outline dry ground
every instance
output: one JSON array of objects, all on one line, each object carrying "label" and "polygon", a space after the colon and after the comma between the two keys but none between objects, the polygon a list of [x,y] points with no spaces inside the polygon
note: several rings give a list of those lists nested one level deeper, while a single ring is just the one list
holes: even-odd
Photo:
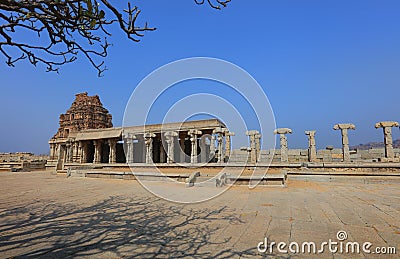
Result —
[{"label": "dry ground", "polygon": [[[274,187],[261,187],[251,190],[244,186],[236,186],[214,199],[201,203],[184,205],[165,201],[149,193],[137,181],[78,178],[68,178],[52,175],[48,172],[35,172],[33,173],[0,173],[0,257],[40,257],[61,258],[65,257],[110,258],[132,257],[143,258],[204,258],[269,257],[274,258],[277,253],[275,248],[272,254],[258,252],[256,246],[267,237],[274,242],[314,242],[318,244],[329,239],[336,241],[336,233],[340,230],[347,231],[348,241],[369,242],[373,244],[372,249],[377,246],[392,246],[397,248],[397,254],[390,257],[397,258],[400,251],[400,183],[386,184],[379,183],[365,184],[348,182],[340,183],[290,181],[288,188]],[[375,257],[366,253],[354,254],[333,254],[326,249],[322,257],[327,258],[354,258]],[[278,253],[281,258],[298,258],[321,257],[321,255]],[[151,183],[158,186],[164,183]]]}]

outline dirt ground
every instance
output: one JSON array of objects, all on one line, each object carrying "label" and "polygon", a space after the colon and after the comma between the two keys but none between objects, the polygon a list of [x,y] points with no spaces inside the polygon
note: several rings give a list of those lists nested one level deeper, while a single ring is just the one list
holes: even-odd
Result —
[{"label": "dirt ground", "polygon": [[[234,186],[217,197],[201,203],[183,204],[166,201],[150,193],[136,181],[104,179],[70,178],[45,172],[22,173],[0,173],[0,258],[17,257],[36,257],[59,258],[69,257],[98,258],[251,258],[255,257],[266,258],[373,258],[377,255],[363,251],[357,253],[332,252],[326,248],[320,253],[280,252],[275,245],[272,251],[258,251],[257,246],[267,238],[268,242],[283,242],[287,244],[295,242],[314,242],[318,245],[331,239],[340,243],[337,236],[339,231],[344,231],[347,237],[343,242],[371,243],[371,251],[378,247],[395,247],[397,255],[385,255],[380,258],[398,258],[400,235],[400,183],[377,183],[365,184],[348,181],[339,183],[290,181],[287,188],[260,186],[250,190],[247,186]],[[177,188],[179,195],[189,195],[190,188],[167,186],[160,181],[149,184],[161,188]],[[205,192],[208,187],[202,187]]]}]

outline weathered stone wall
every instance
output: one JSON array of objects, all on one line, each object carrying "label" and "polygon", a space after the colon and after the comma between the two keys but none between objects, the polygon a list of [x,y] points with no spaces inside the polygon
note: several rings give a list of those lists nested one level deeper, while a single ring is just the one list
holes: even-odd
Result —
[{"label": "weathered stone wall", "polygon": [[[366,161],[371,162],[384,157],[385,155],[385,148],[376,148],[378,149],[360,150],[350,150],[350,161]],[[330,150],[321,149],[317,151],[316,162],[338,162],[342,161],[342,149],[337,148]],[[290,149],[287,151],[288,157],[288,162],[308,162],[308,149]],[[281,149],[276,149],[275,151],[271,150],[261,150],[260,155],[260,162],[266,162],[270,160],[274,153],[272,162],[277,163],[281,162]],[[233,163],[238,162],[244,162],[247,158],[250,163],[250,155],[248,151],[244,150],[235,149],[231,151],[231,156],[229,161]],[[395,148],[394,151],[395,157],[400,157],[400,149]]]}]

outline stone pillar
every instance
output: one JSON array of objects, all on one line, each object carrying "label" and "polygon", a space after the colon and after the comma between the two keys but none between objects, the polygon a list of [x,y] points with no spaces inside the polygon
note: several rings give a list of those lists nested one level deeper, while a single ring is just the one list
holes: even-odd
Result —
[{"label": "stone pillar", "polygon": [[144,134],[146,149],[146,162],[147,164],[151,164],[153,161],[153,138],[157,136],[156,135],[152,133],[146,133]]},{"label": "stone pillar", "polygon": [[[126,158],[126,162],[129,164],[134,162],[134,152],[133,139],[136,139],[136,136],[131,134],[132,133],[127,133],[124,137],[124,141],[126,145],[126,153],[125,151]],[[116,154],[115,156],[115,161],[116,159]],[[116,143],[115,144],[116,146]],[[110,147],[111,149],[111,146]],[[110,153],[111,155],[111,152]]]},{"label": "stone pillar", "polygon": [[250,148],[250,161],[251,163],[255,163],[258,162],[258,155],[260,151],[260,144],[259,140],[261,137],[259,131],[255,130],[249,130],[251,131],[246,131],[246,135],[249,136]]},{"label": "stone pillar", "polygon": [[203,135],[200,140],[201,155],[200,157],[201,161],[199,162],[203,163],[206,163],[207,161],[207,150],[206,139],[208,135]]},{"label": "stone pillar", "polygon": [[85,150],[83,141],[79,141],[78,148],[78,163],[82,163],[86,162],[86,158],[84,154],[86,153]]},{"label": "stone pillar", "polygon": [[209,161],[214,162],[215,154],[215,135],[212,134],[210,138],[210,148]]},{"label": "stone pillar", "polygon": [[66,143],[66,162],[71,163],[73,158],[73,149],[72,142],[69,140],[67,140]]},{"label": "stone pillar", "polygon": [[384,122],[379,122],[375,124],[375,128],[383,128],[384,137],[385,153],[385,158],[387,158],[393,160],[394,158],[394,154],[392,136],[392,132],[391,128],[394,127],[399,127],[399,123],[394,121],[382,121]]},{"label": "stone pillar", "polygon": [[198,160],[197,155],[198,157],[197,148],[198,146],[197,141],[198,135],[201,135],[202,133],[201,131],[194,129],[192,129],[188,132],[190,136],[191,146],[191,163],[198,163]]},{"label": "stone pillar", "polygon": [[312,131],[305,131],[305,133],[308,137],[308,161],[311,162],[315,162],[316,160],[317,153],[316,148],[315,135],[316,131],[314,130]]},{"label": "stone pillar", "polygon": [[355,125],[353,124],[337,124],[332,128],[335,130],[341,130],[342,138],[342,152],[343,162],[347,162],[350,161],[349,143],[348,138],[348,129],[356,130],[355,129]]},{"label": "stone pillar", "polygon": [[74,141],[73,144],[73,162],[75,162],[75,163],[79,162],[80,157],[79,156],[79,143],[78,141]]},{"label": "stone pillar", "polygon": [[217,163],[223,163],[224,161],[223,141],[224,134],[226,131],[226,129],[224,128],[218,127],[213,130],[213,133],[218,135],[217,136],[216,138],[217,140],[217,148],[218,152],[217,157]]},{"label": "stone pillar", "polygon": [[182,136],[179,141],[180,147],[180,163],[184,163],[185,161],[185,155],[186,157],[185,150],[185,137]]},{"label": "stone pillar", "polygon": [[116,163],[116,149],[117,139],[110,139],[108,140],[109,150],[109,163],[113,164]]},{"label": "stone pillar", "polygon": [[101,140],[95,140],[93,141],[94,147],[94,158],[93,163],[101,163]]},{"label": "stone pillar", "polygon": [[50,147],[50,155],[49,153],[50,160],[53,160],[55,156],[55,144],[53,143],[49,143]]},{"label": "stone pillar", "polygon": [[178,136],[178,133],[173,131],[169,131],[165,133],[164,132],[165,139],[166,137],[167,149],[167,163],[174,163],[175,161],[175,141]]},{"label": "stone pillar", "polygon": [[231,136],[235,136],[235,134],[236,133],[232,132],[227,131],[225,134],[226,142],[226,149],[225,156],[228,160],[229,159],[231,152]]},{"label": "stone pillar", "polygon": [[256,156],[257,160],[257,162],[260,161],[261,147],[261,134],[257,133],[259,134],[255,134],[254,139],[255,137]]},{"label": "stone pillar", "polygon": [[159,141],[160,149],[159,159],[160,161],[158,162],[163,163],[165,163],[168,158],[167,151],[166,152],[167,147],[163,146],[165,145],[165,141],[163,141],[164,136],[161,133],[160,138],[160,143]]},{"label": "stone pillar", "polygon": [[279,128],[274,131],[274,134],[278,134],[280,135],[280,139],[281,157],[281,162],[288,162],[288,147],[286,134],[291,134],[292,132],[292,130],[288,128]]}]

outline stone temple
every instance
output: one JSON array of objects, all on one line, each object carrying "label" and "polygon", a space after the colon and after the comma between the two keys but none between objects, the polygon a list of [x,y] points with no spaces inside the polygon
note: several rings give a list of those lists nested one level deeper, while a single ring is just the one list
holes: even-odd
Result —
[{"label": "stone temple", "polygon": [[[58,131],[50,141],[50,158],[47,163],[47,167],[59,170],[63,169],[65,164],[92,164],[143,163],[147,164],[156,163],[164,163],[169,164],[177,162],[184,163],[203,163],[213,161],[220,163],[226,161],[230,148],[230,136],[233,135],[222,122],[216,119],[192,121],[173,123],[126,127],[112,127],[112,117],[103,106],[98,96],[89,96],[85,93],[76,94],[76,99],[66,113],[60,115],[60,125]],[[210,143],[218,143],[216,147]]]}]

